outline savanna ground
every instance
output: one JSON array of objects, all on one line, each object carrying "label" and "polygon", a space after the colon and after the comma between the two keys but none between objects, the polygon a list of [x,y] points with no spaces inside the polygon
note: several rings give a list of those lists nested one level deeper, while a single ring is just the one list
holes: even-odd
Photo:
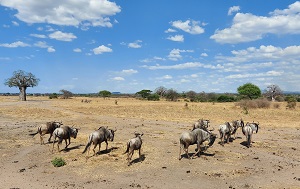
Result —
[{"label": "savanna ground", "polygon": [[[27,102],[21,102],[15,97],[0,97],[0,188],[18,188],[22,189],[33,188],[264,188],[300,188],[300,109],[299,104],[295,110],[285,110],[286,102],[278,103],[279,108],[272,105],[267,109],[250,109],[248,114],[233,103],[188,103],[188,107],[185,107],[185,102],[169,102],[163,101],[153,102],[122,98],[118,99],[118,105],[114,104],[116,99],[89,98],[90,103],[81,103],[84,98],[60,99],[49,99],[45,97],[28,97]],[[253,136],[254,143],[250,149],[244,146],[245,137],[239,129],[237,139],[230,142],[223,147],[216,141],[212,147],[195,159],[189,160],[185,157],[179,161],[179,136],[184,131],[191,130],[193,123],[200,118],[210,119],[213,132],[217,134],[218,124],[242,118],[246,122],[259,122],[260,126],[258,133]],[[54,153],[52,153],[52,143],[40,145],[39,135],[32,136],[28,134],[36,132],[38,126],[48,121],[62,121],[65,125],[74,126],[80,128],[77,138],[71,140],[71,144],[67,150],[57,152],[56,143]],[[105,151],[105,143],[102,144],[101,152],[96,156],[92,156],[92,149],[88,160],[82,152],[90,133],[100,126],[106,126],[117,130],[114,141],[109,143],[108,152]],[[128,167],[125,153],[127,140],[133,137],[134,131],[143,132],[142,160],[139,162],[137,152],[133,157],[133,163]],[[53,166],[51,162],[56,157],[61,157],[66,161],[66,165],[58,168]],[[189,151],[194,152],[196,146],[190,146]],[[47,135],[44,137],[45,143],[50,135]],[[65,146],[63,141],[61,149]]]}]

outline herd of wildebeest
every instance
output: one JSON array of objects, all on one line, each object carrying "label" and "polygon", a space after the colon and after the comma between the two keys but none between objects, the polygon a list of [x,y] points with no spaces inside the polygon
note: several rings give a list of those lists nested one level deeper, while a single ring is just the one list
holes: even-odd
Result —
[{"label": "herd of wildebeest", "polygon": [[[179,161],[182,157],[181,151],[183,149],[188,159],[190,159],[190,156],[188,152],[188,148],[190,145],[197,144],[196,152],[192,155],[192,159],[195,155],[199,155],[199,152],[204,151],[209,147],[213,145],[218,134],[215,134],[209,128],[210,121],[208,120],[200,119],[194,123],[191,131],[187,131],[182,133],[179,140],[180,144]],[[39,133],[40,135],[41,144],[44,144],[43,136],[46,134],[51,134],[48,140],[49,144],[53,135],[54,137],[52,151],[53,153],[56,139],[58,139],[57,146],[59,152],[59,147],[64,139],[66,144],[65,149],[70,145],[71,137],[76,138],[78,133],[78,129],[73,127],[67,126],[63,126],[63,122],[52,121],[42,125],[38,127],[37,132],[29,134],[33,136]],[[259,124],[254,122],[244,124],[244,122],[241,118],[240,120],[235,120],[231,123],[227,122],[224,124],[219,125],[220,144],[224,147],[224,142],[228,143],[232,135],[236,138],[236,132],[240,127],[246,138],[246,143],[248,148],[251,147],[252,139],[252,134],[258,132]],[[113,141],[116,130],[101,126],[96,130],[91,133],[88,138],[88,141],[82,154],[87,152],[87,158],[88,158],[91,145],[94,144],[93,151],[95,156],[97,154],[95,150],[96,147],[99,146],[99,151],[100,153],[101,143],[104,142],[106,143],[106,152],[108,148],[108,141]],[[142,139],[143,133],[134,132],[135,137],[128,140],[127,145],[127,149],[124,154],[127,153],[128,166],[131,164],[131,159],[136,149],[139,153],[139,157],[141,160],[141,153]]]}]

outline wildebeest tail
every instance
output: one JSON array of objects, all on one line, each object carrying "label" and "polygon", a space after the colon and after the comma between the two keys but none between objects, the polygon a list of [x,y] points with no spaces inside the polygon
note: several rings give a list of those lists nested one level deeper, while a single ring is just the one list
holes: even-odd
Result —
[{"label": "wildebeest tail", "polygon": [[29,135],[34,136],[39,133],[41,132],[41,127],[38,127],[38,131],[34,133],[30,133]]},{"label": "wildebeest tail", "polygon": [[34,133],[30,133],[29,135],[34,136],[38,133],[40,133],[38,131]]},{"label": "wildebeest tail", "polygon": [[92,142],[93,135],[89,136],[89,139],[87,144],[83,152],[82,153],[82,154],[86,152],[89,147],[91,146]]},{"label": "wildebeest tail", "polygon": [[131,143],[127,142],[127,148],[125,152],[123,153],[125,154],[129,152],[130,144]]}]

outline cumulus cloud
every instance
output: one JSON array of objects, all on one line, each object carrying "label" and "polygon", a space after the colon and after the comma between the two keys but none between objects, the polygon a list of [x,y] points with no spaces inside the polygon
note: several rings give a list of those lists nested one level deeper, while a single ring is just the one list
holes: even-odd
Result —
[{"label": "cumulus cloud", "polygon": [[0,3],[3,6],[13,9],[17,10],[15,15],[18,19],[22,21],[30,24],[39,23],[46,23],[58,25],[78,26],[81,25],[97,26],[108,27],[113,27],[109,17],[115,15],[121,11],[121,7],[116,4],[115,2],[111,2],[107,0],[103,0],[99,1],[97,0],[75,1],[44,1],[42,2],[34,0],[1,0]]},{"label": "cumulus cloud", "polygon": [[79,53],[83,51],[79,48],[75,48],[74,50],[73,48],[73,51]]},{"label": "cumulus cloud", "polygon": [[172,40],[170,41],[180,42],[184,42],[184,38],[183,35],[176,35],[174,36],[170,36],[166,39]]},{"label": "cumulus cloud", "polygon": [[117,81],[122,81],[126,80],[122,77],[115,77],[113,78],[112,79],[112,80]]},{"label": "cumulus cloud", "polygon": [[178,32],[174,29],[170,28],[166,30],[165,29],[165,33],[171,33]]},{"label": "cumulus cloud", "polygon": [[207,53],[201,53],[201,55],[199,56],[206,57],[209,55]]},{"label": "cumulus cloud", "polygon": [[50,46],[44,41],[39,41],[35,43],[34,42],[34,46],[41,48],[47,48],[47,52],[51,52],[49,53],[55,52],[55,49],[51,46]]},{"label": "cumulus cloud", "polygon": [[51,53],[57,51],[52,47],[48,47],[47,49],[48,50],[46,51]]},{"label": "cumulus cloud", "polygon": [[240,7],[238,6],[234,6],[230,7],[228,11],[228,15],[232,15],[234,12],[238,12],[240,9]]},{"label": "cumulus cloud", "polygon": [[204,67],[204,64],[197,62],[190,62],[186,63],[173,65],[163,66],[158,64],[154,66],[149,66],[145,65],[141,67],[152,70],[159,70],[176,69],[188,69],[195,68]]},{"label": "cumulus cloud", "polygon": [[30,34],[30,36],[38,38],[47,38],[47,36],[42,34]]},{"label": "cumulus cloud", "polygon": [[300,34],[300,2],[296,1],[294,4],[290,5],[288,9],[280,10],[276,10],[270,13],[270,16],[258,16],[248,13],[238,13],[234,16],[233,20],[233,24],[228,28],[221,30],[216,30],[214,35],[209,37],[219,43],[226,43],[233,44],[258,40],[263,38],[264,34]]},{"label": "cumulus cloud", "polygon": [[128,44],[128,47],[131,48],[141,48],[142,46],[143,45],[139,44],[143,42],[140,40],[136,40],[136,41]]},{"label": "cumulus cloud", "polygon": [[0,47],[14,48],[21,47],[29,47],[30,45],[26,43],[19,41],[11,43],[9,43],[11,44],[7,43],[0,44]]},{"label": "cumulus cloud", "polygon": [[129,75],[133,74],[138,73],[138,71],[133,69],[129,69],[127,70],[123,70],[122,69],[121,74]]},{"label": "cumulus cloud", "polygon": [[172,50],[171,50],[168,56],[169,59],[175,61],[177,61],[182,58],[181,52],[182,53],[188,52],[190,53],[195,51],[191,50],[184,50],[178,49],[174,49]]},{"label": "cumulus cloud", "polygon": [[93,49],[94,54],[98,55],[96,54],[102,54],[108,52],[112,52],[112,49],[103,45],[102,45],[98,47]]},{"label": "cumulus cloud", "polygon": [[78,38],[72,33],[66,33],[59,31],[55,31],[57,32],[52,32],[54,33],[49,34],[49,38],[54,39],[61,41],[66,41],[68,42],[73,41],[71,40]]},{"label": "cumulus cloud", "polygon": [[204,33],[204,29],[200,26],[199,27],[200,23],[200,22],[192,20],[188,20],[184,21],[178,20],[179,21],[175,21],[171,22],[171,25],[175,28],[179,29],[191,34],[200,34]]},{"label": "cumulus cloud", "polygon": [[231,51],[232,55],[233,56],[218,56],[216,57],[218,60],[238,63],[254,61],[263,61],[268,60],[277,61],[281,60],[282,61],[294,59],[299,57],[300,51],[300,46],[289,46],[285,48],[277,47],[271,45],[267,46],[262,45],[258,48],[252,47],[250,47],[246,49],[239,50],[235,50]]}]

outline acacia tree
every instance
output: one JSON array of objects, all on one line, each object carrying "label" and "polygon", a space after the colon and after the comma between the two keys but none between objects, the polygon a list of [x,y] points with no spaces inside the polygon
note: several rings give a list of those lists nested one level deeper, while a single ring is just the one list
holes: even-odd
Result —
[{"label": "acacia tree", "polygon": [[237,92],[238,90],[239,95],[248,97],[250,100],[255,99],[261,96],[261,91],[258,86],[255,85],[251,83],[247,83],[243,85],[239,87],[238,86]]},{"label": "acacia tree", "polygon": [[39,79],[35,77],[32,73],[28,72],[28,73],[22,70],[18,70],[13,72],[13,76],[12,77],[7,79],[4,84],[10,87],[18,87],[20,91],[19,98],[22,101],[26,101],[26,89],[29,87],[33,87],[38,85]]},{"label": "acacia tree", "polygon": [[62,89],[62,90],[59,91],[62,93],[62,98],[64,99],[68,99],[72,97],[73,95],[73,93],[67,90]]},{"label": "acacia tree", "polygon": [[155,89],[155,93],[159,95],[161,97],[165,96],[167,90],[168,89],[162,86],[161,86]]},{"label": "acacia tree", "polygon": [[99,92],[99,96],[102,96],[104,99],[111,96],[112,93],[111,92],[106,90],[103,90]]},{"label": "acacia tree", "polygon": [[266,96],[270,97],[272,101],[275,101],[275,98],[278,96],[282,95],[282,91],[278,85],[273,85],[275,84],[267,86],[266,92]]}]

